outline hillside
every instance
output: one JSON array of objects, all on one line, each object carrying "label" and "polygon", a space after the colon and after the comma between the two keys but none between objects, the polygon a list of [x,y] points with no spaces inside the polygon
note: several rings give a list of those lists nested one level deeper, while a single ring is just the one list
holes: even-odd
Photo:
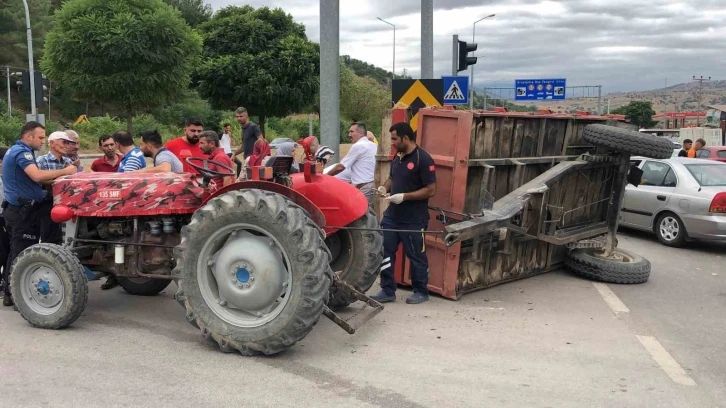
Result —
[{"label": "hillside", "polygon": [[[698,103],[699,84],[695,82],[688,82],[675,85],[664,88],[645,91],[621,92],[602,95],[601,101],[603,113],[607,110],[608,99],[610,99],[610,109],[613,110],[628,103],[633,100],[643,100],[652,101],[654,110],[658,113],[677,111],[696,111]],[[569,98],[565,101],[537,102],[536,107],[544,109],[550,109],[556,112],[573,112],[577,110],[595,111],[597,106],[597,98]],[[702,103],[703,107],[714,104],[726,104],[726,81],[719,81],[703,82],[703,94]],[[531,106],[532,102],[526,103],[516,103],[522,106]]]},{"label": "hillside", "polygon": [[[353,71],[358,76],[371,78],[380,83],[386,85],[390,83],[391,77],[391,72],[378,67],[363,61],[352,58],[345,54],[341,59],[345,65]],[[396,79],[404,78],[397,74]],[[410,76],[406,76],[406,78],[410,78]]]}]

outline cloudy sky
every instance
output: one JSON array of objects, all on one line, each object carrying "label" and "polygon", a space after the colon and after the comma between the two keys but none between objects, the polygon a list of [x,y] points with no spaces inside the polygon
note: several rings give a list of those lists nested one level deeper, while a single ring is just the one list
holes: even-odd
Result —
[{"label": "cloudy sky", "polygon": [[[605,92],[662,88],[666,81],[670,85],[689,81],[693,75],[726,79],[726,0],[693,0],[689,2],[674,0],[558,0],[548,1],[526,0],[436,0],[434,4],[434,67],[436,76],[450,75],[452,35],[457,34],[464,40],[471,41],[473,22],[492,13],[497,16],[476,24],[479,62],[475,66],[475,85],[508,87],[515,78],[543,78],[566,77],[569,85],[602,85]],[[396,71],[400,74],[404,68],[415,78],[420,73],[420,0],[372,0],[364,1],[342,0],[340,4],[340,52],[389,70],[392,64],[392,28],[376,19],[380,17],[396,25]],[[319,0],[207,0],[216,10],[227,5],[243,5],[280,7],[306,26],[309,39],[319,41]]]}]

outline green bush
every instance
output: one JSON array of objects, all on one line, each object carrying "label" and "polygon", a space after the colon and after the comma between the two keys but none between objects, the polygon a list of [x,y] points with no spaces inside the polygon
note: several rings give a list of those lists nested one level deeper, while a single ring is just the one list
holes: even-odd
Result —
[{"label": "green bush", "polygon": [[6,115],[0,117],[0,144],[3,146],[10,146],[15,143],[18,138],[20,130],[25,122],[19,118],[14,116],[10,118]]}]

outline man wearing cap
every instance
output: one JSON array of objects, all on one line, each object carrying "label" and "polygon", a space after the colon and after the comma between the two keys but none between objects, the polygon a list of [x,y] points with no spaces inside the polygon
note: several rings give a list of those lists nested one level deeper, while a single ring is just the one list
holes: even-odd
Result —
[{"label": "man wearing cap", "polygon": [[[6,229],[10,237],[10,254],[4,270],[4,280],[10,283],[11,267],[15,259],[22,251],[38,242],[40,233],[39,218],[42,203],[46,197],[42,184],[53,180],[59,177],[74,174],[78,168],[74,166],[68,166],[59,170],[40,170],[36,163],[34,151],[41,149],[46,138],[44,125],[34,121],[30,121],[21,128],[19,140],[8,150],[2,163],[3,190],[5,198],[3,215],[5,219]],[[6,285],[3,306],[13,306],[13,302],[9,285]]]},{"label": "man wearing cap", "polygon": [[[60,170],[68,166],[74,166],[72,160],[68,157],[72,147],[78,144],[66,132],[60,131],[52,132],[48,139],[49,143],[49,152],[37,158],[36,163],[39,170]],[[48,182],[43,183],[46,191],[46,197],[42,204],[40,214],[40,241],[57,244],[62,244],[62,230],[61,225],[52,221],[50,214],[53,204],[52,180]]]}]

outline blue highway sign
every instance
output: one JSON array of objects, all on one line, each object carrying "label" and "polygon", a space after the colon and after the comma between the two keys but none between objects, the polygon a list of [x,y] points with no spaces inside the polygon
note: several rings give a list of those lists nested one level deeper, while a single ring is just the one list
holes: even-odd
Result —
[{"label": "blue highway sign", "polygon": [[469,91],[468,87],[469,81],[469,76],[442,76],[444,97],[442,102],[446,105],[469,104]]},{"label": "blue highway sign", "polygon": [[525,79],[521,80],[517,79],[515,82],[515,101],[544,100],[564,100],[566,96],[566,79]]}]

